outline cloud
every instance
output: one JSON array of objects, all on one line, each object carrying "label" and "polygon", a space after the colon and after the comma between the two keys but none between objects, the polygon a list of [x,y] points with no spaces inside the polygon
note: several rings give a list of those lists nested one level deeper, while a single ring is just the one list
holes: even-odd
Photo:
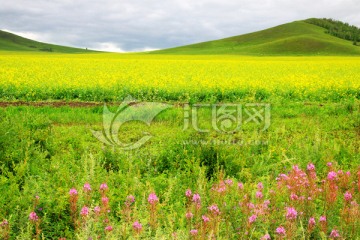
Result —
[{"label": "cloud", "polygon": [[124,50],[119,47],[118,47],[116,43],[108,42],[104,42],[102,43],[98,43],[93,46],[92,49],[101,51],[114,52],[118,52],[122,53],[126,51]]},{"label": "cloud", "polygon": [[255,31],[292,21],[312,17],[329,17],[345,21],[360,27],[360,5],[357,0],[334,0],[330,1],[320,0],[316,1],[310,0],[229,0],[225,1],[217,0],[106,0],[99,1],[91,0],[55,0],[51,1],[45,0],[0,0],[0,29],[7,29],[41,41],[84,48],[109,49],[116,51],[138,51],[142,49],[159,49],[232,36]]}]

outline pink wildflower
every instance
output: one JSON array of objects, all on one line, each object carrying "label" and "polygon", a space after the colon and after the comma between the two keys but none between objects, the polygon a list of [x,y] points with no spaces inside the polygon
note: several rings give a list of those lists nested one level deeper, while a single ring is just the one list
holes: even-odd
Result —
[{"label": "pink wildflower", "polygon": [[210,221],[210,220],[207,216],[203,215],[202,218],[204,222],[205,223]]},{"label": "pink wildflower", "polygon": [[254,223],[256,221],[257,217],[255,214],[251,216],[250,216],[248,220],[250,224]]},{"label": "pink wildflower", "polygon": [[227,185],[232,186],[233,184],[233,180],[229,179],[226,179],[225,182]]},{"label": "pink wildflower", "polygon": [[102,183],[100,186],[100,191],[104,191],[108,190],[108,187],[106,183]]},{"label": "pink wildflower", "polygon": [[190,230],[190,233],[192,236],[196,236],[198,234],[198,230],[194,229]]},{"label": "pink wildflower", "polygon": [[211,213],[212,211],[212,214],[217,215],[221,214],[220,213],[220,211],[217,205],[215,204],[214,204],[209,207],[208,208]]},{"label": "pink wildflower", "polygon": [[352,200],[352,194],[351,193],[347,191],[344,195],[345,200],[349,202],[350,201]]},{"label": "pink wildflower", "polygon": [[239,182],[238,185],[238,189],[243,190],[244,186],[243,187],[243,183]]},{"label": "pink wildflower", "polygon": [[337,230],[333,229],[330,234],[330,238],[339,238],[340,236],[339,232]]},{"label": "pink wildflower", "polygon": [[260,199],[263,198],[263,195],[261,191],[257,191],[256,194],[256,198]]},{"label": "pink wildflower", "polygon": [[78,193],[76,189],[74,188],[72,188],[72,190],[71,188],[69,192],[70,196],[74,196],[78,195]]},{"label": "pink wildflower", "polygon": [[311,217],[308,222],[309,227],[311,227],[311,228],[315,226],[316,222],[314,217]]},{"label": "pink wildflower", "polygon": [[94,207],[94,212],[97,214],[99,214],[101,210],[102,209],[98,206]]},{"label": "pink wildflower", "polygon": [[84,217],[89,215],[89,211],[88,207],[85,206],[81,209],[80,214],[80,215],[84,216]]},{"label": "pink wildflower", "polygon": [[258,190],[261,191],[264,187],[262,182],[259,182],[257,185]]},{"label": "pink wildflower", "polygon": [[148,198],[148,202],[152,205],[156,204],[159,200],[155,193],[150,193]]},{"label": "pink wildflower", "polygon": [[296,219],[298,213],[297,212],[295,209],[296,208],[290,207],[288,207],[287,210],[286,217],[288,220],[292,220]]},{"label": "pink wildflower", "polygon": [[90,192],[92,190],[90,184],[89,183],[85,183],[83,187],[84,192]]},{"label": "pink wildflower", "polygon": [[189,189],[187,189],[185,193],[185,196],[189,198],[192,196],[192,191]]},{"label": "pink wildflower", "polygon": [[315,169],[315,165],[313,163],[309,163],[307,166],[307,170],[310,171],[314,171]]},{"label": "pink wildflower", "polygon": [[106,226],[105,229],[105,231],[109,232],[113,230],[113,227],[109,225],[110,226]]},{"label": "pink wildflower", "polygon": [[263,237],[262,236],[260,240],[270,240],[271,238],[269,234],[265,234]]},{"label": "pink wildflower", "polygon": [[276,230],[276,234],[284,236],[286,233],[286,231],[284,227],[282,226],[278,227]]},{"label": "pink wildflower", "polygon": [[140,232],[142,229],[142,224],[137,221],[136,220],[133,224],[133,228],[136,232]]},{"label": "pink wildflower", "polygon": [[331,181],[336,180],[337,174],[336,172],[332,171],[330,172],[329,172],[327,177],[329,181],[330,180]]},{"label": "pink wildflower", "polygon": [[193,197],[192,201],[196,203],[200,203],[200,201],[201,199],[199,194],[194,194]]},{"label": "pink wildflower", "polygon": [[103,205],[106,205],[104,206],[108,205],[109,202],[109,198],[105,197],[102,197],[102,200],[101,198]]},{"label": "pink wildflower", "polygon": [[36,213],[35,212],[31,212],[29,215],[29,220],[35,222],[38,220],[38,217]]},{"label": "pink wildflower", "polygon": [[189,219],[193,218],[193,214],[191,212],[187,212],[186,215],[185,215],[187,219]]},{"label": "pink wildflower", "polygon": [[127,200],[125,201],[129,204],[131,204],[135,202],[135,197],[133,195],[129,195],[128,197],[127,195]]}]

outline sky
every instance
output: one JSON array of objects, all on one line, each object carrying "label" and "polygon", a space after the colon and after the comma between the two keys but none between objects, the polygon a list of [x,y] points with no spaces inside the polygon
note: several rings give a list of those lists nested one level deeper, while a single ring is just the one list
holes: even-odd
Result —
[{"label": "sky", "polygon": [[70,46],[116,52],[145,51],[172,47],[233,36],[256,31],[293,21],[312,17],[337,19],[360,27],[360,7],[359,0],[250,0],[95,0],[0,0],[0,29],[39,41]]}]

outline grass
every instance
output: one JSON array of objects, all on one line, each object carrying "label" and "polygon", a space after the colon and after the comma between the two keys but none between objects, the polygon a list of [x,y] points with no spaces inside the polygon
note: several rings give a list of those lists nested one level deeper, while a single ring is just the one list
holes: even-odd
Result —
[{"label": "grass", "polygon": [[78,48],[69,47],[52,44],[44,43],[32,40],[7,32],[0,30],[0,51],[14,51],[37,52],[45,52],[68,53],[86,53],[93,52],[95,51]]},{"label": "grass", "polygon": [[205,42],[167,49],[151,52],[150,54],[227,54],[263,56],[295,56],[299,55],[304,56],[332,56],[337,55],[342,56],[351,55],[356,56],[360,55],[360,47],[352,45],[352,41],[343,40],[325,33],[325,29],[321,27],[302,21],[297,21],[285,24],[264,30],[252,33],[236,36],[218,40]]},{"label": "grass", "polygon": [[[19,107],[10,107],[0,110],[1,191],[0,201],[2,206],[0,217],[8,219],[11,224],[11,235],[26,238],[32,234],[27,218],[35,195],[41,196],[41,211],[36,210],[42,220],[41,225],[42,233],[46,238],[65,237],[73,240],[74,234],[68,210],[68,190],[73,187],[81,187],[84,182],[91,182],[95,187],[104,181],[117,190],[111,192],[111,207],[114,211],[110,215],[114,227],[119,229],[124,222],[119,217],[120,206],[128,194],[134,194],[138,202],[139,211],[145,211],[146,205],[140,201],[151,189],[157,193],[162,203],[160,224],[162,229],[157,236],[164,237],[176,230],[183,235],[186,223],[182,220],[185,213],[181,206],[185,189],[190,188],[201,192],[201,188],[216,183],[222,168],[224,176],[250,184],[275,178],[279,174],[295,164],[305,167],[308,162],[313,162],[321,173],[326,171],[326,163],[330,161],[339,164],[342,168],[356,170],[360,159],[358,138],[360,133],[359,102],[347,102],[326,104],[321,107],[317,104],[305,105],[300,102],[286,102],[286,104],[280,102],[272,104],[271,113],[271,126],[267,132],[259,132],[256,125],[245,125],[238,134],[224,135],[212,131],[207,134],[201,134],[191,129],[183,131],[183,108],[174,108],[166,111],[158,116],[150,127],[135,122],[125,125],[121,130],[121,138],[124,142],[137,140],[145,130],[155,135],[147,144],[137,150],[128,152],[104,145],[92,136],[90,129],[100,130],[102,126],[102,107],[83,108]],[[215,140],[228,140],[229,138],[242,144],[217,144]],[[144,213],[138,212],[137,216],[143,223],[147,221]],[[211,115],[207,109],[200,112],[201,119]],[[166,224],[167,219],[178,219],[174,226]],[[201,127],[210,127],[209,123],[204,120]],[[113,106],[110,110],[115,111],[117,106]]]}]

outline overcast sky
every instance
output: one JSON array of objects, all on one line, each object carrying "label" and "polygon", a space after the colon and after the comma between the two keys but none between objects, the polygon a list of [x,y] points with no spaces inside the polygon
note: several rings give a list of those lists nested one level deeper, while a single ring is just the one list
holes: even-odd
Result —
[{"label": "overcast sky", "polygon": [[253,0],[85,0],[0,0],[0,29],[10,31],[17,34],[40,41],[79,47],[113,51],[136,51],[167,48],[182,45],[232,36],[264,29],[270,27],[291,21],[305,19],[311,17],[328,17],[338,19],[360,27],[360,7],[359,0]]}]

